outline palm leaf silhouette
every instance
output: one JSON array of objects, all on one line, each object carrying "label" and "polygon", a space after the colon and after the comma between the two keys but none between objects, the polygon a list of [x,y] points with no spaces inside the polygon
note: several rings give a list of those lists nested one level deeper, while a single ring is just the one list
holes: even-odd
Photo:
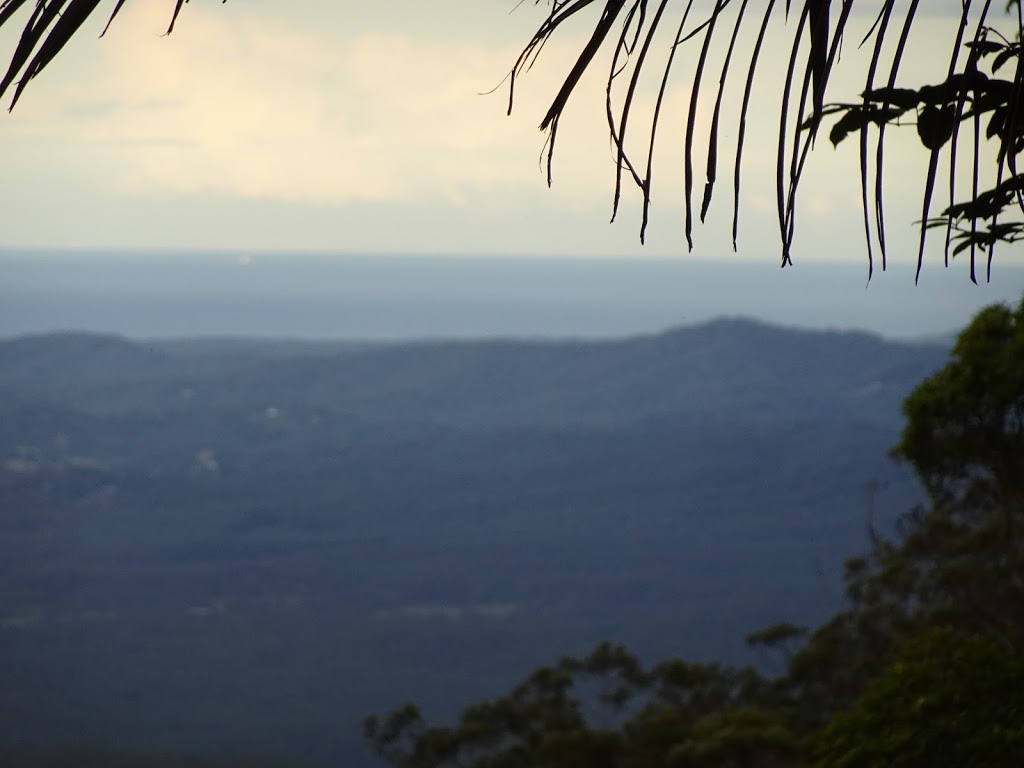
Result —
[{"label": "palm leaf silhouette", "polygon": [[[764,1],[759,30],[746,56],[739,46],[740,30],[754,6],[749,0],[681,0],[666,14],[667,0],[661,0],[653,14],[648,13],[649,0],[605,0],[592,35],[544,117],[540,128],[548,132],[548,180],[559,122],[584,71],[593,66],[600,44],[615,38],[614,65],[607,79],[607,121],[617,157],[613,215],[618,211],[624,170],[639,189],[642,197],[641,242],[648,224],[655,142],[669,75],[685,46],[697,46],[683,148],[685,238],[692,251],[695,116],[709,52],[717,43],[725,50],[713,115],[706,140],[707,169],[699,215],[702,222],[712,204],[720,155],[721,110],[730,73],[736,61],[747,61],[737,128],[733,182],[733,247],[737,247],[743,154],[751,95],[766,35],[773,29],[790,39],[790,57],[779,99],[780,112],[775,183],[782,266],[790,264],[795,227],[797,193],[807,159],[825,116],[840,115],[831,135],[834,144],[854,131],[859,139],[861,200],[870,279],[874,266],[874,247],[878,247],[883,270],[887,262],[883,177],[887,126],[916,109],[919,125],[939,121],[945,126],[937,143],[921,138],[930,153],[923,194],[917,271],[920,275],[928,230],[936,224],[930,214],[942,151],[949,150],[950,200],[941,218],[947,228],[946,258],[968,248],[971,253],[971,280],[975,280],[974,261],[977,248],[987,248],[991,271],[992,247],[997,240],[1016,240],[1020,227],[1000,227],[996,211],[986,232],[978,232],[980,218],[968,219],[954,200],[957,176],[956,149],[960,123],[969,117],[975,124],[975,161],[967,171],[975,200],[981,172],[978,123],[984,110],[999,114],[997,173],[1000,184],[1006,174],[1017,180],[1016,156],[1021,149],[1022,73],[1019,39],[1023,26],[1019,2],[1011,0],[1005,10],[1016,11],[1013,37],[985,46],[992,36],[990,0],[980,3],[963,0],[960,22],[950,42],[948,72],[935,103],[922,103],[915,88],[897,88],[901,65],[919,14],[920,0],[885,0],[862,44],[871,44],[862,99],[858,104],[829,105],[826,100],[828,86],[856,0]],[[646,75],[659,85],[650,124],[645,164],[634,163],[626,149],[625,138],[637,88]],[[513,68],[512,88],[546,43],[568,20],[576,18],[596,0],[553,0],[548,18],[537,30]],[[1004,100],[977,110],[981,92],[969,76],[977,72],[980,57],[994,52],[1017,65]],[[675,13],[679,23],[664,66],[649,73],[651,40]],[[620,110],[614,108],[611,96],[613,81],[625,71],[632,53],[630,81]],[[895,46],[882,89],[875,87],[887,42]],[[965,38],[970,38],[966,65],[957,70]],[[624,42],[629,39],[645,41],[638,53]],[[1024,194],[1018,191],[1012,196],[1024,212]],[[725,15],[730,6],[738,7],[729,25]],[[871,132],[875,132],[873,160],[871,151]],[[962,241],[951,254],[951,243]],[[876,182],[869,193],[872,173]]]},{"label": "palm leaf silhouette", "polygon": [[[0,0],[0,28],[7,24],[23,6],[32,8],[5,74],[0,83],[0,99],[14,84],[14,92],[9,109],[13,109],[29,82],[44,70],[100,4],[103,0]],[[166,34],[170,34],[186,0],[175,0]],[[117,0],[101,33],[102,37],[127,0]]]}]

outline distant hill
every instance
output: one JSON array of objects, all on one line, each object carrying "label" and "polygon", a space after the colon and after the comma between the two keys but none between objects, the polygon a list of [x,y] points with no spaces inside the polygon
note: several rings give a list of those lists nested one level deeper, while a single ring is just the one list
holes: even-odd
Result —
[{"label": "distant hill", "polygon": [[864,548],[867,518],[883,528],[920,496],[912,477],[885,458],[901,427],[900,400],[943,362],[949,346],[894,343],[868,334],[799,332],[732,318],[655,335],[602,342],[504,341],[367,344],[216,339],[149,342],[80,333],[0,340],[0,680],[0,715],[7,749],[38,750],[84,745],[163,753],[251,754],[329,764],[371,765],[358,740],[360,716],[415,698],[440,715],[501,689],[537,664],[607,639],[626,642],[647,658],[669,655],[758,661],[741,644],[744,633],[777,620],[811,624],[837,609],[841,559]]},{"label": "distant hill", "polygon": [[607,342],[506,341],[375,344],[233,341],[132,342],[114,337],[68,334],[27,337],[0,342],[0,386],[16,399],[43,400],[108,413],[137,409],[241,408],[316,409],[468,427],[619,423],[651,418],[714,413],[744,419],[829,416],[839,405],[844,416],[889,421],[907,389],[940,364],[946,354],[943,345],[900,344],[870,334],[787,330],[737,318],[654,335]]}]

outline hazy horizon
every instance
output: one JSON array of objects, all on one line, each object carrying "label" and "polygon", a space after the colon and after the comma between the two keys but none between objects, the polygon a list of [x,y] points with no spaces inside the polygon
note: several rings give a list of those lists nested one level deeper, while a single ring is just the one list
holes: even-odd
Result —
[{"label": "hazy horizon", "polygon": [[515,337],[610,338],[652,333],[723,317],[741,317],[796,328],[868,331],[896,339],[936,338],[957,332],[980,307],[997,302],[1019,302],[1024,283],[1024,269],[997,265],[992,284],[971,285],[961,265],[926,271],[915,288],[910,264],[876,273],[869,284],[864,264],[804,263],[782,270],[770,260],[750,261],[727,257],[717,261],[657,258],[479,256],[403,254],[328,254],[238,251],[86,251],[26,249],[0,251],[0,337],[59,331],[107,332],[136,338],[235,337],[376,340]]}]

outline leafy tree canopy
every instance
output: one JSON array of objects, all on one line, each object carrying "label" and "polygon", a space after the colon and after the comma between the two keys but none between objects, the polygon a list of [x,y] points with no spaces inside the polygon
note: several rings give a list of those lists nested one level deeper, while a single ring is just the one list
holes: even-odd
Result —
[{"label": "leafy tree canopy", "polygon": [[851,709],[838,713],[813,740],[814,765],[823,767],[864,768],[887,765],[926,766],[950,765],[995,768],[1016,766],[1024,752],[1024,663],[987,636],[960,636],[949,628],[935,628],[901,645],[893,661],[868,684],[863,695]]}]

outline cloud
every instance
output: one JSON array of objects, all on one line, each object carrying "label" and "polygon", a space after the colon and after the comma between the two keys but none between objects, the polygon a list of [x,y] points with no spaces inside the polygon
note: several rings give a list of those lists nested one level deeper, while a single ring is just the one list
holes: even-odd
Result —
[{"label": "cloud", "polygon": [[[34,89],[32,106],[20,107],[18,132],[82,147],[81,152],[104,162],[104,181],[133,196],[167,192],[330,206],[359,202],[433,202],[461,208],[528,192],[565,209],[607,208],[613,185],[614,162],[605,127],[603,70],[594,70],[579,86],[563,125],[555,161],[556,187],[547,193],[540,161],[544,137],[535,129],[562,77],[570,68],[585,38],[562,36],[549,43],[535,68],[517,83],[515,114],[506,118],[507,85],[501,82],[519,53],[518,44],[492,44],[481,35],[419,36],[397,24],[393,32],[348,30],[339,42],[330,26],[312,24],[308,14],[297,21],[199,6],[189,9],[171,37],[157,37],[167,25],[164,9],[156,4],[127,5],[111,35],[98,44],[89,40],[88,77],[62,78],[56,88]],[[688,99],[685,88],[672,86],[668,123],[679,117]],[[637,105],[649,109],[654,99],[649,85]],[[673,142],[666,142],[666,163],[678,163]],[[644,142],[644,131],[638,124],[633,132]]]},{"label": "cloud", "polygon": [[[119,21],[118,38],[109,38],[90,52],[103,58],[99,77],[84,83],[66,83],[38,113],[40,123],[74,123],[67,140],[91,145],[92,151],[110,154],[110,180],[134,195],[159,190],[329,205],[361,201],[439,201],[463,206],[482,194],[498,194],[504,189],[542,189],[543,180],[535,162],[542,138],[527,123],[543,110],[537,94],[527,94],[515,118],[505,119],[505,93],[481,97],[480,92],[498,84],[518,54],[516,48],[490,46],[472,39],[436,41],[401,33],[356,35],[337,45],[327,29],[319,33],[254,16],[233,17],[198,5],[170,38],[156,39],[137,30],[161,27],[167,20],[152,5],[134,4]],[[573,196],[593,197],[593,173],[571,186]],[[566,40],[562,57],[567,64],[575,46]],[[586,146],[601,151],[601,138]],[[547,59],[560,58],[554,48]]]}]

